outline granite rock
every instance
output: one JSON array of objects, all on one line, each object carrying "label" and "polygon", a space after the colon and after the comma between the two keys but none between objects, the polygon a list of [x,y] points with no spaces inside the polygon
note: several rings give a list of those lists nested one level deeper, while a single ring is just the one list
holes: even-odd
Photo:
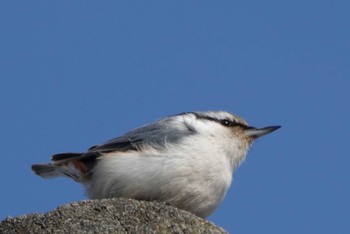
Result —
[{"label": "granite rock", "polygon": [[132,199],[115,198],[113,199],[91,200],[76,202],[61,206],[54,210],[43,214],[30,214],[11,218],[7,218],[0,223],[0,233],[6,234],[9,233],[108,233],[228,233],[210,222],[196,216],[190,213],[160,202],[141,201]]}]

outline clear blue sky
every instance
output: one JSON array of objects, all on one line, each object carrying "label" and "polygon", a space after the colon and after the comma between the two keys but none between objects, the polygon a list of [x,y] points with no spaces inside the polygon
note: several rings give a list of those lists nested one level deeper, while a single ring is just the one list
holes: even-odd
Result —
[{"label": "clear blue sky", "polygon": [[350,111],[350,0],[303,1],[273,1],[51,1],[4,1],[0,3],[0,92],[1,114],[0,120],[1,154],[1,185],[0,218],[35,212],[44,212],[66,203],[85,199],[82,187],[69,179],[44,180],[34,175],[29,168],[32,163],[47,162],[54,153],[86,150],[89,146],[103,142],[141,125],[161,117],[185,111],[204,110],[225,110],[242,115],[252,126],[283,125],[281,129],[259,140],[251,150],[246,161],[235,174],[234,181],[221,207],[208,219],[234,233],[350,233],[350,157],[349,153]]}]

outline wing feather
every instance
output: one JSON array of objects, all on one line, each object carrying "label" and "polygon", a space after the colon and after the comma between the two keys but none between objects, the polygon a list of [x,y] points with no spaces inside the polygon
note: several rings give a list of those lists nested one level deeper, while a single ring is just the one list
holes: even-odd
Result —
[{"label": "wing feather", "polygon": [[125,134],[125,135],[115,138],[101,145],[97,146],[93,148],[87,152],[101,152],[99,153],[119,151],[123,152],[131,150],[133,151],[137,151],[141,150],[145,146],[149,147],[153,147],[157,149],[161,149],[165,147],[167,143],[173,144],[177,143],[185,137],[191,135],[195,133],[192,128],[188,128],[188,125],[184,124],[180,124],[176,122],[176,116],[160,120],[154,123],[143,126]]}]

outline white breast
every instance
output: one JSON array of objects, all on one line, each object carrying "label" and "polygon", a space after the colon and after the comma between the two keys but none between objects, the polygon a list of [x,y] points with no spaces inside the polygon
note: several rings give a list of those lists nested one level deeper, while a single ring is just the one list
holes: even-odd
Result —
[{"label": "white breast", "polygon": [[107,154],[100,158],[93,172],[92,178],[90,183],[86,184],[87,193],[92,198],[124,197],[148,200],[156,200],[165,201],[177,207],[194,213],[204,218],[214,211],[223,199],[232,181],[232,173],[236,165],[240,161],[244,159],[245,153],[238,155],[231,155],[237,153],[236,149],[229,150],[217,144],[216,145],[208,139],[199,144],[203,139],[192,137],[194,142],[186,141],[186,144],[168,146],[165,150],[146,149],[142,152],[135,151],[111,153]]}]

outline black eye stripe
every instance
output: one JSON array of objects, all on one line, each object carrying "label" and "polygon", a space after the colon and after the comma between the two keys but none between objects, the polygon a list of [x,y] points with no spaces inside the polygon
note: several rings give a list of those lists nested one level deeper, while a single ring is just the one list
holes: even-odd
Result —
[{"label": "black eye stripe", "polygon": [[235,122],[232,121],[227,119],[221,119],[223,120],[219,120],[220,124],[222,124],[224,126],[231,127],[235,125]]},{"label": "black eye stripe", "polygon": [[216,122],[218,122],[224,126],[227,127],[240,127],[244,129],[246,129],[250,127],[248,126],[247,126],[241,123],[227,119],[222,119],[218,121]]},{"label": "black eye stripe", "polygon": [[234,121],[233,121],[229,119],[218,119],[208,116],[202,115],[198,113],[192,112],[187,112],[195,115],[197,119],[204,119],[212,121],[219,123],[224,126],[227,127],[240,127],[244,129],[248,129],[252,127],[250,127],[244,124]]}]

